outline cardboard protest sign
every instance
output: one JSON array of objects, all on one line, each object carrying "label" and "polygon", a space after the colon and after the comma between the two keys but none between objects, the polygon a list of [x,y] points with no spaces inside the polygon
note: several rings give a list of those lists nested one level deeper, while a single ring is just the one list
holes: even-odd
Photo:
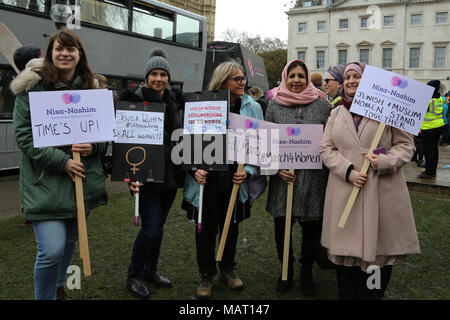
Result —
[{"label": "cardboard protest sign", "polygon": [[428,105],[433,93],[434,88],[416,80],[368,65],[367,64],[361,79],[350,110],[352,112],[402,130],[412,134],[417,135],[424,120]]},{"label": "cardboard protest sign", "polygon": [[33,139],[35,148],[68,145],[79,143],[85,143],[106,142],[116,140],[115,134],[116,130],[115,124],[113,99],[111,91],[104,89],[95,89],[91,90],[55,91],[30,92],[29,97]]},{"label": "cardboard protest sign", "polygon": [[322,169],[322,161],[319,151],[319,146],[323,131],[323,125],[309,124],[278,124],[230,113],[230,125],[228,131],[228,160],[254,165],[266,169]]},{"label": "cardboard protest sign", "polygon": [[20,42],[19,42],[15,36],[7,27],[4,23],[0,23],[0,52],[4,55],[6,59],[11,65],[18,74],[20,72],[16,66],[13,58],[15,50],[22,46]]},{"label": "cardboard protest sign", "polygon": [[165,103],[141,102],[132,103],[127,101],[118,101],[116,104],[116,114],[117,140],[113,145],[113,165],[111,179],[113,181],[126,181],[153,182],[164,183],[164,119]]},{"label": "cardboard protest sign", "polygon": [[186,169],[191,170],[203,169],[209,171],[224,171],[228,169],[227,158],[226,137],[228,121],[229,107],[229,90],[220,90],[218,91],[208,91],[189,93],[185,93],[185,106],[183,136],[183,164]]}]

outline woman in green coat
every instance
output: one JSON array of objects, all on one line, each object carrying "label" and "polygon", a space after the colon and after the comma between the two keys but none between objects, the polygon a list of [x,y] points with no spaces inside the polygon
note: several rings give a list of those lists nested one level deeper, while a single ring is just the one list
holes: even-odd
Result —
[{"label": "woman in green coat", "polygon": [[[60,30],[50,38],[42,67],[24,70],[11,84],[11,88],[16,95],[13,119],[17,144],[21,151],[20,178],[21,207],[25,219],[32,221],[37,244],[37,254],[34,273],[35,289],[35,299],[44,299],[67,298],[63,289],[66,272],[72,258],[78,236],[76,203],[73,178],[79,175],[83,180],[86,213],[101,204],[106,204],[107,198],[102,162],[106,149],[106,143],[92,144],[75,144],[71,146],[39,148],[34,148],[33,142],[28,92],[35,91],[94,89],[94,76],[88,64],[84,48],[76,34],[67,30]],[[81,162],[71,159],[72,152],[80,152]]]}]

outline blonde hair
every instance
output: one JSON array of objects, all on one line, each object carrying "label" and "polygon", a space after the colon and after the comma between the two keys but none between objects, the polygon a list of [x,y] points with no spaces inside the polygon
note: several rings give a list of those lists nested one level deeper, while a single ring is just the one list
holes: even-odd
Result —
[{"label": "blonde hair", "polygon": [[263,90],[258,86],[256,85],[249,89],[249,93],[250,95],[255,97],[255,99],[260,99],[264,94]]},{"label": "blonde hair", "polygon": [[94,74],[94,77],[98,82],[100,88],[106,88],[107,83],[107,79],[104,75],[100,74]]},{"label": "blonde hair", "polygon": [[223,85],[235,71],[240,70],[244,75],[244,71],[242,66],[238,62],[234,60],[230,60],[230,61],[225,62],[217,66],[209,83],[208,90],[212,91],[215,90],[220,90]]}]

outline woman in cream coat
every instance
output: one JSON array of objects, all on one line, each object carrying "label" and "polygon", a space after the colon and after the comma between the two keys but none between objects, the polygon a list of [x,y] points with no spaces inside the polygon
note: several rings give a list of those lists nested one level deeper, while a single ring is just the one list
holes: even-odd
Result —
[{"label": "woman in cream coat", "polygon": [[[406,261],[406,254],[420,253],[419,244],[407,186],[403,175],[402,166],[409,162],[414,151],[414,143],[410,134],[395,128],[386,126],[378,146],[386,149],[386,154],[367,156],[369,147],[378,128],[379,122],[350,113],[349,110],[366,64],[356,62],[347,64],[344,73],[344,85],[341,94],[344,104],[332,110],[320,146],[320,152],[325,165],[331,170],[327,186],[323,220],[322,245],[328,249],[329,259],[337,265],[337,276],[340,299],[382,299],[388,283],[393,265]],[[354,185],[361,188],[344,228],[339,228],[338,223]],[[381,288],[370,290],[365,283],[372,273],[366,271],[373,264],[381,269]],[[366,157],[372,162],[366,175],[359,173]]]}]

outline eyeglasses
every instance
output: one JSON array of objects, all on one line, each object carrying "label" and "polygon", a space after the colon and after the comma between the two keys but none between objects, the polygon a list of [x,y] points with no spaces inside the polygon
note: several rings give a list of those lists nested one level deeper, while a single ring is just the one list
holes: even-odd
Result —
[{"label": "eyeglasses", "polygon": [[247,78],[245,76],[241,77],[237,76],[238,77],[228,78],[229,79],[230,79],[234,81],[234,82],[238,84],[242,82],[247,82]]},{"label": "eyeglasses", "polygon": [[324,80],[324,81],[327,85],[329,81],[338,81],[335,79],[328,79],[328,78]]}]

